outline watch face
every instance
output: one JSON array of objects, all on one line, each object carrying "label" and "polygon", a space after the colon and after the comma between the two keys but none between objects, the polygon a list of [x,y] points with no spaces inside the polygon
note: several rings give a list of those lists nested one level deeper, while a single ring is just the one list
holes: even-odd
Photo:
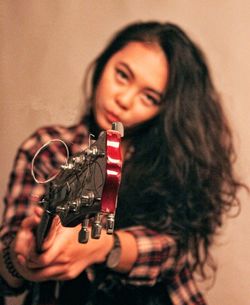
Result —
[{"label": "watch face", "polygon": [[114,249],[113,249],[110,253],[107,259],[106,263],[107,267],[111,268],[115,268],[119,263],[121,254],[121,248],[119,247]]}]

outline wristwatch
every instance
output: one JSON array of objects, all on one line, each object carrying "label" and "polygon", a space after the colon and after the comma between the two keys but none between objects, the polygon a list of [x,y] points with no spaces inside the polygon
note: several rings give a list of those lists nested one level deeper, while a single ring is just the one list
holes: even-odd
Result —
[{"label": "wristwatch", "polygon": [[106,261],[106,266],[111,269],[115,268],[119,263],[120,262],[121,252],[121,246],[119,236],[115,233],[113,233],[114,241],[114,242],[113,246],[111,250],[107,256]]}]

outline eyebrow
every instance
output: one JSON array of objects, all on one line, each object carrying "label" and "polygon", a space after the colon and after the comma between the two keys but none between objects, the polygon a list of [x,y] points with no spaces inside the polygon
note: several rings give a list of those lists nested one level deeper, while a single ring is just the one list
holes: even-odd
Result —
[{"label": "eyebrow", "polygon": [[[119,62],[120,65],[127,69],[132,78],[135,78],[135,75],[131,69],[129,65],[124,62]],[[159,92],[159,91],[154,89],[150,87],[146,87],[145,89],[157,95],[161,98],[163,97],[163,93]]]}]

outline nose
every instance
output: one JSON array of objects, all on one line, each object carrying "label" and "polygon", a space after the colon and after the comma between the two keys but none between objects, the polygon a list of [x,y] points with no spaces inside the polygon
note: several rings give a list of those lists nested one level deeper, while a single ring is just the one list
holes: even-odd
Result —
[{"label": "nose", "polygon": [[127,87],[126,90],[124,90],[118,93],[116,97],[116,101],[119,106],[124,110],[126,110],[130,109],[133,104],[134,100],[135,100],[136,94],[135,90],[132,88],[128,89]]}]

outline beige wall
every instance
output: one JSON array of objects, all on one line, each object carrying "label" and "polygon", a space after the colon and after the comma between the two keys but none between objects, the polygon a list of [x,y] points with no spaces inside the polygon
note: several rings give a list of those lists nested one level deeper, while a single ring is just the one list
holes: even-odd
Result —
[{"label": "beige wall", "polygon": [[[222,95],[235,131],[237,150],[239,157],[235,169],[250,184],[250,125],[248,120],[250,111],[249,95],[250,73],[250,2],[246,0],[148,0],[144,1],[122,0],[64,0],[45,0],[41,1],[21,0],[1,0],[0,5],[0,115],[1,167],[0,194],[2,198],[5,189],[14,154],[20,142],[39,126],[52,123],[69,124],[75,122],[83,106],[81,91],[82,77],[87,64],[102,47],[114,30],[130,21],[142,19],[155,19],[173,21],[184,27],[206,52],[218,88]],[[222,234],[213,250],[219,269],[214,287],[205,294],[210,305],[250,305],[250,210],[249,197],[242,192],[242,210],[240,216],[228,222],[224,228]]]}]

